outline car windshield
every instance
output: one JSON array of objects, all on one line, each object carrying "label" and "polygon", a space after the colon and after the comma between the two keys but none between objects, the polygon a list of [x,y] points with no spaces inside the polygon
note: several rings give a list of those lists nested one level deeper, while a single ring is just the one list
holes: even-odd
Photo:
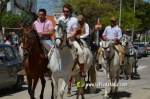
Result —
[{"label": "car windshield", "polygon": [[150,44],[147,44],[147,47],[150,47]]},{"label": "car windshield", "polygon": [[145,44],[135,44],[133,45],[138,45],[140,47],[145,47]]},{"label": "car windshield", "polygon": [[138,46],[134,46],[134,47],[137,51],[139,49]]}]

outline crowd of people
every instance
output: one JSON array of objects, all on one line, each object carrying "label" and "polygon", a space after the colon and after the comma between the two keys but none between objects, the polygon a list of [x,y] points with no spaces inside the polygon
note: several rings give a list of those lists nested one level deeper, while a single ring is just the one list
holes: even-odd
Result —
[{"label": "crowd of people", "polygon": [[18,35],[14,32],[9,32],[11,33],[4,38],[5,44],[14,45],[12,46],[18,47],[19,43],[19,39]]}]

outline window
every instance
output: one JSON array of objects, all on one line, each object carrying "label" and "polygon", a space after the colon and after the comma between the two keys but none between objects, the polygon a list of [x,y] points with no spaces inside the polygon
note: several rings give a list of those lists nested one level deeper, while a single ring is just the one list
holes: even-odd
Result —
[{"label": "window", "polygon": [[4,53],[6,57],[6,61],[14,60],[15,59],[14,54],[11,48],[9,47],[4,47],[4,49],[5,53]]}]

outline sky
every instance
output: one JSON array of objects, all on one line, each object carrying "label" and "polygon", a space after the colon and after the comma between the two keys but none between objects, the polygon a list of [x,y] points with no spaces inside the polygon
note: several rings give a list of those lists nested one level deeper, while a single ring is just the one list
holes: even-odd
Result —
[{"label": "sky", "polygon": [[37,0],[37,13],[39,9],[42,8],[46,9],[47,13],[47,15],[54,15],[52,14],[56,11],[61,11],[61,6],[60,8],[61,2],[63,0]]}]

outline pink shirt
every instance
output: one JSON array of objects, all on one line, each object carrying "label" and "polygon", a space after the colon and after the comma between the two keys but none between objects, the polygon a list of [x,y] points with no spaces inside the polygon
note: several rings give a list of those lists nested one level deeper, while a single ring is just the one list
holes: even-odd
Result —
[{"label": "pink shirt", "polygon": [[[34,23],[33,25],[36,31],[39,32],[46,32],[50,30],[51,29],[53,29],[53,26],[51,21],[47,19],[43,22],[41,22],[38,18]],[[50,38],[50,36],[47,36],[45,35],[41,37],[41,39]]]}]

